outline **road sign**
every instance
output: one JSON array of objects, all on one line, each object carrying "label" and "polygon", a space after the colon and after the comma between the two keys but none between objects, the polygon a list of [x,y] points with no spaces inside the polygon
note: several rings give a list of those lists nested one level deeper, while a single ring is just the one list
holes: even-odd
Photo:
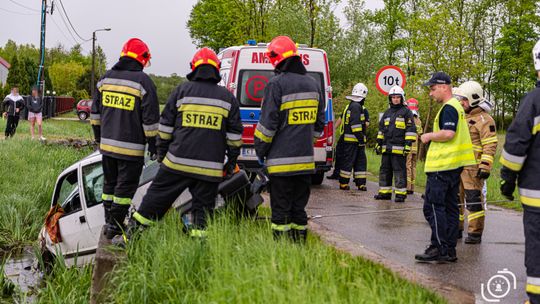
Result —
[{"label": "road sign", "polygon": [[389,90],[394,86],[397,85],[404,88],[406,83],[406,78],[404,72],[398,67],[389,65],[382,68],[377,72],[375,81],[377,89],[384,95],[388,95]]}]

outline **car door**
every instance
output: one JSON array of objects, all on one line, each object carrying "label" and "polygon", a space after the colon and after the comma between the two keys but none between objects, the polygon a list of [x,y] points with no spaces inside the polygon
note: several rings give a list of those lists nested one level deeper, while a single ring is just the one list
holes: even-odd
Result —
[{"label": "car door", "polygon": [[91,233],[86,219],[86,215],[83,196],[81,198],[81,191],[82,189],[80,179],[80,165],[76,169],[64,175],[59,181],[55,191],[54,200],[56,204],[60,204],[65,213],[59,220],[60,232],[62,240],[58,245],[62,253],[66,259],[93,253],[90,247],[95,241]]},{"label": "car door", "polygon": [[104,175],[102,165],[100,161],[82,165],[81,174],[82,185],[86,206],[86,217],[90,232],[95,240],[94,245],[96,249],[99,241],[100,235],[103,225],[105,225],[104,215],[104,211],[102,203],[102,198],[104,179]]}]

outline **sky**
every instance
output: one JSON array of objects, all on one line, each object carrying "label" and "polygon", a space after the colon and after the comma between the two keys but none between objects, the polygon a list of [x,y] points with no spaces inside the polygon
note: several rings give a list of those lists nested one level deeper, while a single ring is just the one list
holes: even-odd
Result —
[{"label": "sky", "polygon": [[[189,62],[196,49],[189,35],[186,25],[192,7],[196,4],[197,0],[95,0],[88,1],[78,0],[62,0],[66,12],[77,33],[84,39],[91,39],[93,31],[104,28],[111,28],[110,32],[96,32],[97,39],[96,43],[100,45],[106,54],[109,68],[116,62],[124,42],[133,37],[140,38],[148,44],[152,55],[152,66],[145,69],[146,72],[166,76],[175,73],[182,76],[189,72]],[[40,35],[40,18],[41,0],[0,0],[0,46],[4,46],[9,39],[13,40],[19,44],[29,43],[39,47]],[[92,47],[91,41],[84,42],[75,34],[68,31],[69,24],[67,20],[62,18],[60,0],[55,0],[53,15],[47,14],[46,47],[55,47],[60,43],[68,49],[77,42],[82,43],[82,47],[85,54],[90,54]],[[382,0],[366,0],[366,7],[372,9],[384,7]],[[342,3],[338,8],[337,15],[342,18],[341,10],[345,4]],[[53,0],[46,0],[49,5]]]}]

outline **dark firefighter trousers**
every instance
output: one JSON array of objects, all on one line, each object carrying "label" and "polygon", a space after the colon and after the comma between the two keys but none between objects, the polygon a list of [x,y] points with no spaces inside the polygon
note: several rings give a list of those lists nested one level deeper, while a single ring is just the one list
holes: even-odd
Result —
[{"label": "dark firefighter trousers", "polygon": [[110,208],[111,222],[107,224],[115,225],[119,228],[123,228],[123,222],[128,213],[132,198],[137,190],[143,166],[143,161],[131,161],[114,158],[103,154],[102,159],[102,165],[104,174],[103,197],[103,203],[105,208]]},{"label": "dark firefighter trousers", "polygon": [[435,246],[439,249],[440,254],[445,255],[449,252],[454,253],[457,242],[459,230],[459,215],[458,196],[460,185],[460,175],[463,168],[459,168],[453,170],[427,173],[427,179],[423,213],[431,228],[431,244]]},{"label": "dark firefighter trousers", "polygon": [[184,190],[189,189],[192,197],[192,224],[194,229],[204,230],[207,225],[207,216],[212,216],[215,205],[218,191],[219,182],[210,182],[183,175],[179,173],[169,171],[162,166],[159,170],[142,201],[140,207],[136,211],[144,217],[151,220],[161,220]]},{"label": "dark firefighter trousers", "polygon": [[358,145],[358,143],[344,143],[342,144],[343,148],[343,160],[340,165],[340,175],[339,180],[340,184],[348,184],[353,171],[354,171],[354,181],[357,186],[364,185],[366,184],[366,179],[367,161],[365,151],[365,145]]},{"label": "dark firefighter trousers", "polygon": [[394,186],[396,197],[402,197],[406,199],[407,181],[406,156],[397,154],[387,153],[383,153],[381,159],[381,163],[379,177],[379,194],[392,194],[392,183],[394,178]]},{"label": "dark firefighter trousers", "polygon": [[288,230],[290,225],[292,228],[304,230],[307,223],[307,214],[305,208],[308,202],[310,195],[311,179],[311,175],[304,175],[282,176],[270,176],[270,181],[269,185],[272,216],[271,215],[272,227],[275,230]]},{"label": "dark firefighter trousers", "polygon": [[5,137],[13,137],[16,131],[20,117],[18,116],[12,115],[8,115],[7,122],[5,130]]},{"label": "dark firefighter trousers", "polygon": [[527,284],[526,288],[531,304],[540,304],[540,208],[524,205],[523,204],[524,212],[523,220],[525,239],[525,263],[527,275]]}]

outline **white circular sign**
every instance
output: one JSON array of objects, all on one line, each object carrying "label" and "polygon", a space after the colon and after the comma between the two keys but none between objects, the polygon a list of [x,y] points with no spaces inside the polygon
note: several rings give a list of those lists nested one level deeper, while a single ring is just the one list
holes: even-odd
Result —
[{"label": "white circular sign", "polygon": [[378,71],[376,75],[376,79],[375,80],[377,89],[384,95],[388,95],[389,90],[393,87],[397,85],[404,88],[406,81],[405,75],[402,70],[398,67],[394,66],[385,66]]}]

